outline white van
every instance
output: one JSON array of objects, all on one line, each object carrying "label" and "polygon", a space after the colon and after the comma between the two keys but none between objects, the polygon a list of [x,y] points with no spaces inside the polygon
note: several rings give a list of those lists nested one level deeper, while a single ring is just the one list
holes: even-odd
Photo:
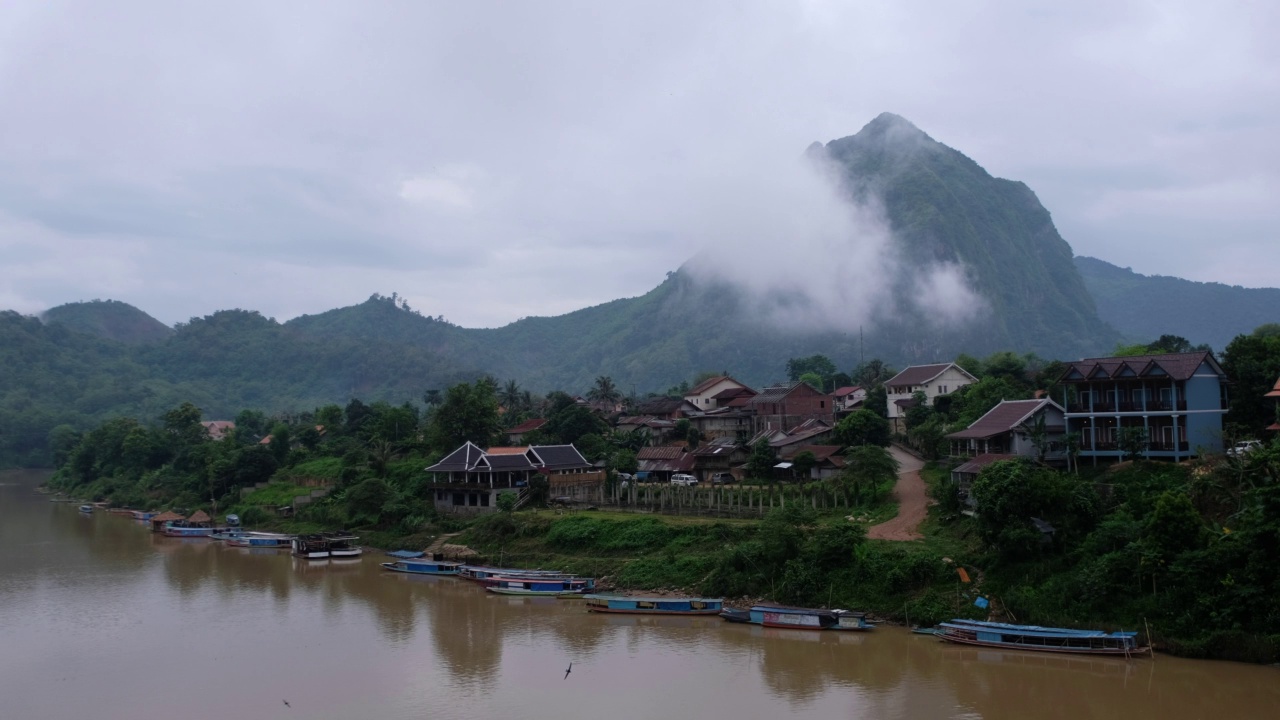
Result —
[{"label": "white van", "polygon": [[677,473],[672,475],[671,480],[671,485],[686,486],[692,486],[697,485],[697,480],[693,475]]}]

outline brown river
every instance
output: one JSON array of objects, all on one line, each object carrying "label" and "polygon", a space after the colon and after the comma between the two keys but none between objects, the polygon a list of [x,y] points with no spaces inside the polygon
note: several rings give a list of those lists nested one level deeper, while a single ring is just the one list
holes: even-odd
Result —
[{"label": "brown river", "polygon": [[726,624],[716,618],[652,618],[588,614],[580,601],[496,597],[457,579],[404,576],[381,571],[377,552],[355,561],[301,561],[284,552],[228,548],[212,541],[160,538],[128,519],[99,512],[84,517],[74,504],[54,503],[33,489],[45,473],[0,472],[0,719],[202,719],[601,718],[922,718],[1151,718],[1185,720],[1280,717],[1280,668],[1157,657],[1153,660],[1073,658],[959,648],[888,626],[867,634],[816,633]]}]

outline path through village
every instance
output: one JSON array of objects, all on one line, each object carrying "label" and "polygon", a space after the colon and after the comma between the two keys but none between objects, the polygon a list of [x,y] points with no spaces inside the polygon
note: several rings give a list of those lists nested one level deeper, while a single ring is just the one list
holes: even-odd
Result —
[{"label": "path through village", "polygon": [[900,465],[898,478],[893,491],[899,505],[898,514],[893,518],[868,529],[867,538],[874,539],[909,541],[923,538],[917,529],[927,515],[927,507],[930,502],[925,484],[919,473],[924,464],[922,460],[895,446],[890,446],[890,452]]}]

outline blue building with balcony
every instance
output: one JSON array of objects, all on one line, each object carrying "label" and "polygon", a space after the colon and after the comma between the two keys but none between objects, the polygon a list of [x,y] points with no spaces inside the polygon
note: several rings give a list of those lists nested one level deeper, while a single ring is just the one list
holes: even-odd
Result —
[{"label": "blue building with balcony", "polygon": [[1226,375],[1210,351],[1200,352],[1086,359],[1070,363],[1060,382],[1063,387],[1062,405],[1066,410],[1066,430],[1080,437],[1080,458],[1120,459],[1124,454],[1119,442],[1126,428],[1141,428],[1144,441],[1143,456],[1178,461],[1206,453],[1221,453],[1223,448],[1222,419],[1227,410]]}]

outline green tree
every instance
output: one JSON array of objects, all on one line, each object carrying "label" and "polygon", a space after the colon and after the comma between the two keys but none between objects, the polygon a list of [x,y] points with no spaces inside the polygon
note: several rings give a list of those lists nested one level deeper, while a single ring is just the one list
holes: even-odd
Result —
[{"label": "green tree", "polygon": [[208,438],[206,430],[201,423],[202,411],[190,402],[184,402],[178,407],[165,413],[163,417],[163,426],[175,443],[182,445],[189,445],[198,443]]},{"label": "green tree", "polygon": [[899,468],[899,462],[884,448],[873,445],[860,445],[850,449],[844,454],[845,468],[841,475],[844,485],[853,490],[855,503],[861,503],[864,498],[874,500],[879,494],[882,484],[895,482]]},{"label": "green tree", "polygon": [[629,449],[619,449],[614,452],[609,463],[612,468],[617,472],[633,474],[638,471],[638,461],[636,453]]},{"label": "green tree", "polygon": [[766,439],[760,439],[753,447],[747,463],[747,472],[750,477],[758,480],[773,481],[774,466],[778,463],[775,451]]},{"label": "green tree", "polygon": [[597,402],[606,404],[611,406],[621,401],[623,394],[619,391],[611,377],[605,376],[598,376],[595,380],[594,385],[588,393],[588,399]]},{"label": "green tree", "polygon": [[801,480],[808,480],[811,470],[817,465],[817,460],[815,456],[811,451],[806,450],[798,453],[792,458],[792,470],[794,475]]},{"label": "green tree", "polygon": [[824,381],[814,386],[822,392],[827,379],[834,375],[837,371],[835,364],[826,355],[816,354],[808,357],[789,359],[786,365],[786,371],[789,379],[794,382],[801,380],[806,373],[813,373]]},{"label": "green tree", "polygon": [[1134,427],[1120,427],[1117,433],[1117,446],[1121,451],[1125,460],[1133,460],[1146,453],[1148,438],[1146,427]]},{"label": "green tree", "polygon": [[497,401],[490,384],[479,381],[473,384],[461,383],[449,387],[441,404],[434,412],[428,432],[430,444],[438,452],[449,452],[466,442],[471,442],[481,447],[488,447],[501,429]]},{"label": "green tree", "polygon": [[835,427],[833,434],[835,439],[841,446],[874,445],[887,448],[891,440],[891,431],[888,421],[870,410],[864,408],[853,411],[839,421]]}]

